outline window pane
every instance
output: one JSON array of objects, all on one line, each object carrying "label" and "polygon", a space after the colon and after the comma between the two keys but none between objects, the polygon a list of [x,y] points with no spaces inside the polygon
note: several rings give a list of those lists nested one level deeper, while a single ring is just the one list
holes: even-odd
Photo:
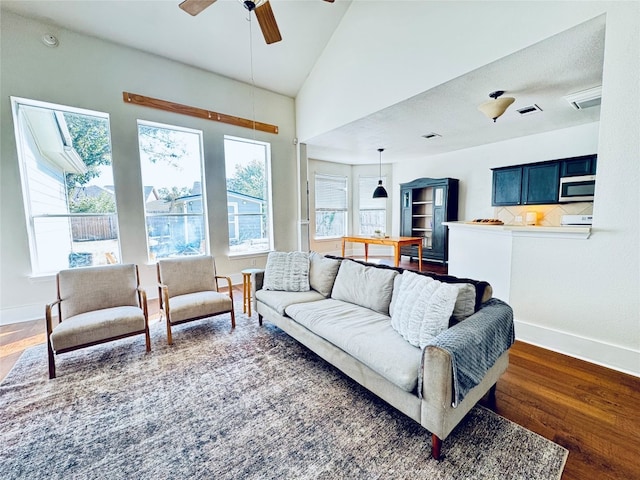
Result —
[{"label": "window pane", "polygon": [[[373,198],[373,192],[378,185],[379,177],[359,177],[359,233],[363,235],[384,234],[386,229],[386,199],[382,198]],[[383,185],[386,185],[386,177],[382,177]]]},{"label": "window pane", "polygon": [[339,176],[315,175],[315,216],[316,228],[315,239],[340,237],[346,235],[348,198],[347,197],[347,177]]},{"label": "window pane", "polygon": [[202,138],[202,132],[173,126],[142,122],[138,122],[139,144],[147,233],[148,252],[150,260],[166,257],[203,254],[207,252],[206,243],[207,233],[204,204]]},{"label": "window pane", "polygon": [[268,251],[272,249],[270,187],[270,144],[240,138],[226,136],[224,140],[227,194],[229,233],[229,245],[231,254],[251,253]]},{"label": "window pane", "polygon": [[13,98],[12,103],[30,244],[33,274],[52,273],[66,268],[119,262],[120,256],[115,196],[111,164],[111,146],[108,114],[93,112],[40,102]]}]

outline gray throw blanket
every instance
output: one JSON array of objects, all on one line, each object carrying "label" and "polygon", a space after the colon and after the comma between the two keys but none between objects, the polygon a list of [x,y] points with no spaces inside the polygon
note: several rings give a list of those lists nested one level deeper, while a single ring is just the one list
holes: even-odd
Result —
[{"label": "gray throw blanket", "polygon": [[[454,397],[451,404],[456,407],[469,391],[481,382],[487,372],[501,355],[510,348],[515,339],[512,308],[504,302],[494,298],[483,304],[481,309],[472,316],[466,319],[437,336],[425,347],[434,346],[449,352],[452,361]],[[421,366],[418,385],[419,396],[422,390],[422,376],[423,368]],[[421,363],[424,363],[424,349]]]}]

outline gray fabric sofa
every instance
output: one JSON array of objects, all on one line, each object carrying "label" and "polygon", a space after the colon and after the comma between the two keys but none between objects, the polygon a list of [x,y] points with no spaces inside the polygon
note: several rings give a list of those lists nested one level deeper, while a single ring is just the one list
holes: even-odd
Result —
[{"label": "gray fabric sofa", "polygon": [[422,315],[419,295],[405,295],[410,273],[394,268],[312,253],[309,260],[308,290],[286,292],[282,286],[270,290],[263,288],[263,281],[271,274],[268,260],[265,274],[256,276],[254,303],[261,326],[264,318],[275,325],[385,401],[426,428],[431,434],[433,458],[440,458],[441,444],[476,403],[484,396],[495,392],[495,384],[508,365],[508,350],[514,340],[512,310],[507,304],[491,297],[491,286],[486,282],[420,273],[459,289],[453,313],[444,330],[421,346],[413,346],[392,325],[393,320],[397,325],[401,312]]}]

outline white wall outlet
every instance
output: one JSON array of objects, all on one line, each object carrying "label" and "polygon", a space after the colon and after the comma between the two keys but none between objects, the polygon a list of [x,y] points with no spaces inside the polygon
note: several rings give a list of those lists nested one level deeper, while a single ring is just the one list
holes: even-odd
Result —
[{"label": "white wall outlet", "polygon": [[251,259],[250,261],[250,265],[252,266],[256,266],[256,259]]},{"label": "white wall outlet", "polygon": [[523,217],[521,216],[515,216],[515,222],[518,223],[522,223],[523,221]]}]

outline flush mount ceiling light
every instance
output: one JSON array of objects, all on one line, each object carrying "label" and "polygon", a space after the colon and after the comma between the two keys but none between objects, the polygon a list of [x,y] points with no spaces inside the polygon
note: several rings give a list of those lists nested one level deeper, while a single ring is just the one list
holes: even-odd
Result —
[{"label": "flush mount ceiling light", "polygon": [[516,99],[512,97],[504,97],[500,98],[505,92],[501,90],[491,92],[488,96],[494,99],[479,105],[478,110],[485,114],[489,118],[495,122],[497,118],[501,116],[506,110]]},{"label": "flush mount ceiling light", "polygon": [[374,191],[372,198],[387,198],[388,196],[387,192],[383,186],[382,184],[381,167],[381,160],[382,152],[384,151],[383,147],[378,149],[379,153],[379,180],[378,185]]}]

